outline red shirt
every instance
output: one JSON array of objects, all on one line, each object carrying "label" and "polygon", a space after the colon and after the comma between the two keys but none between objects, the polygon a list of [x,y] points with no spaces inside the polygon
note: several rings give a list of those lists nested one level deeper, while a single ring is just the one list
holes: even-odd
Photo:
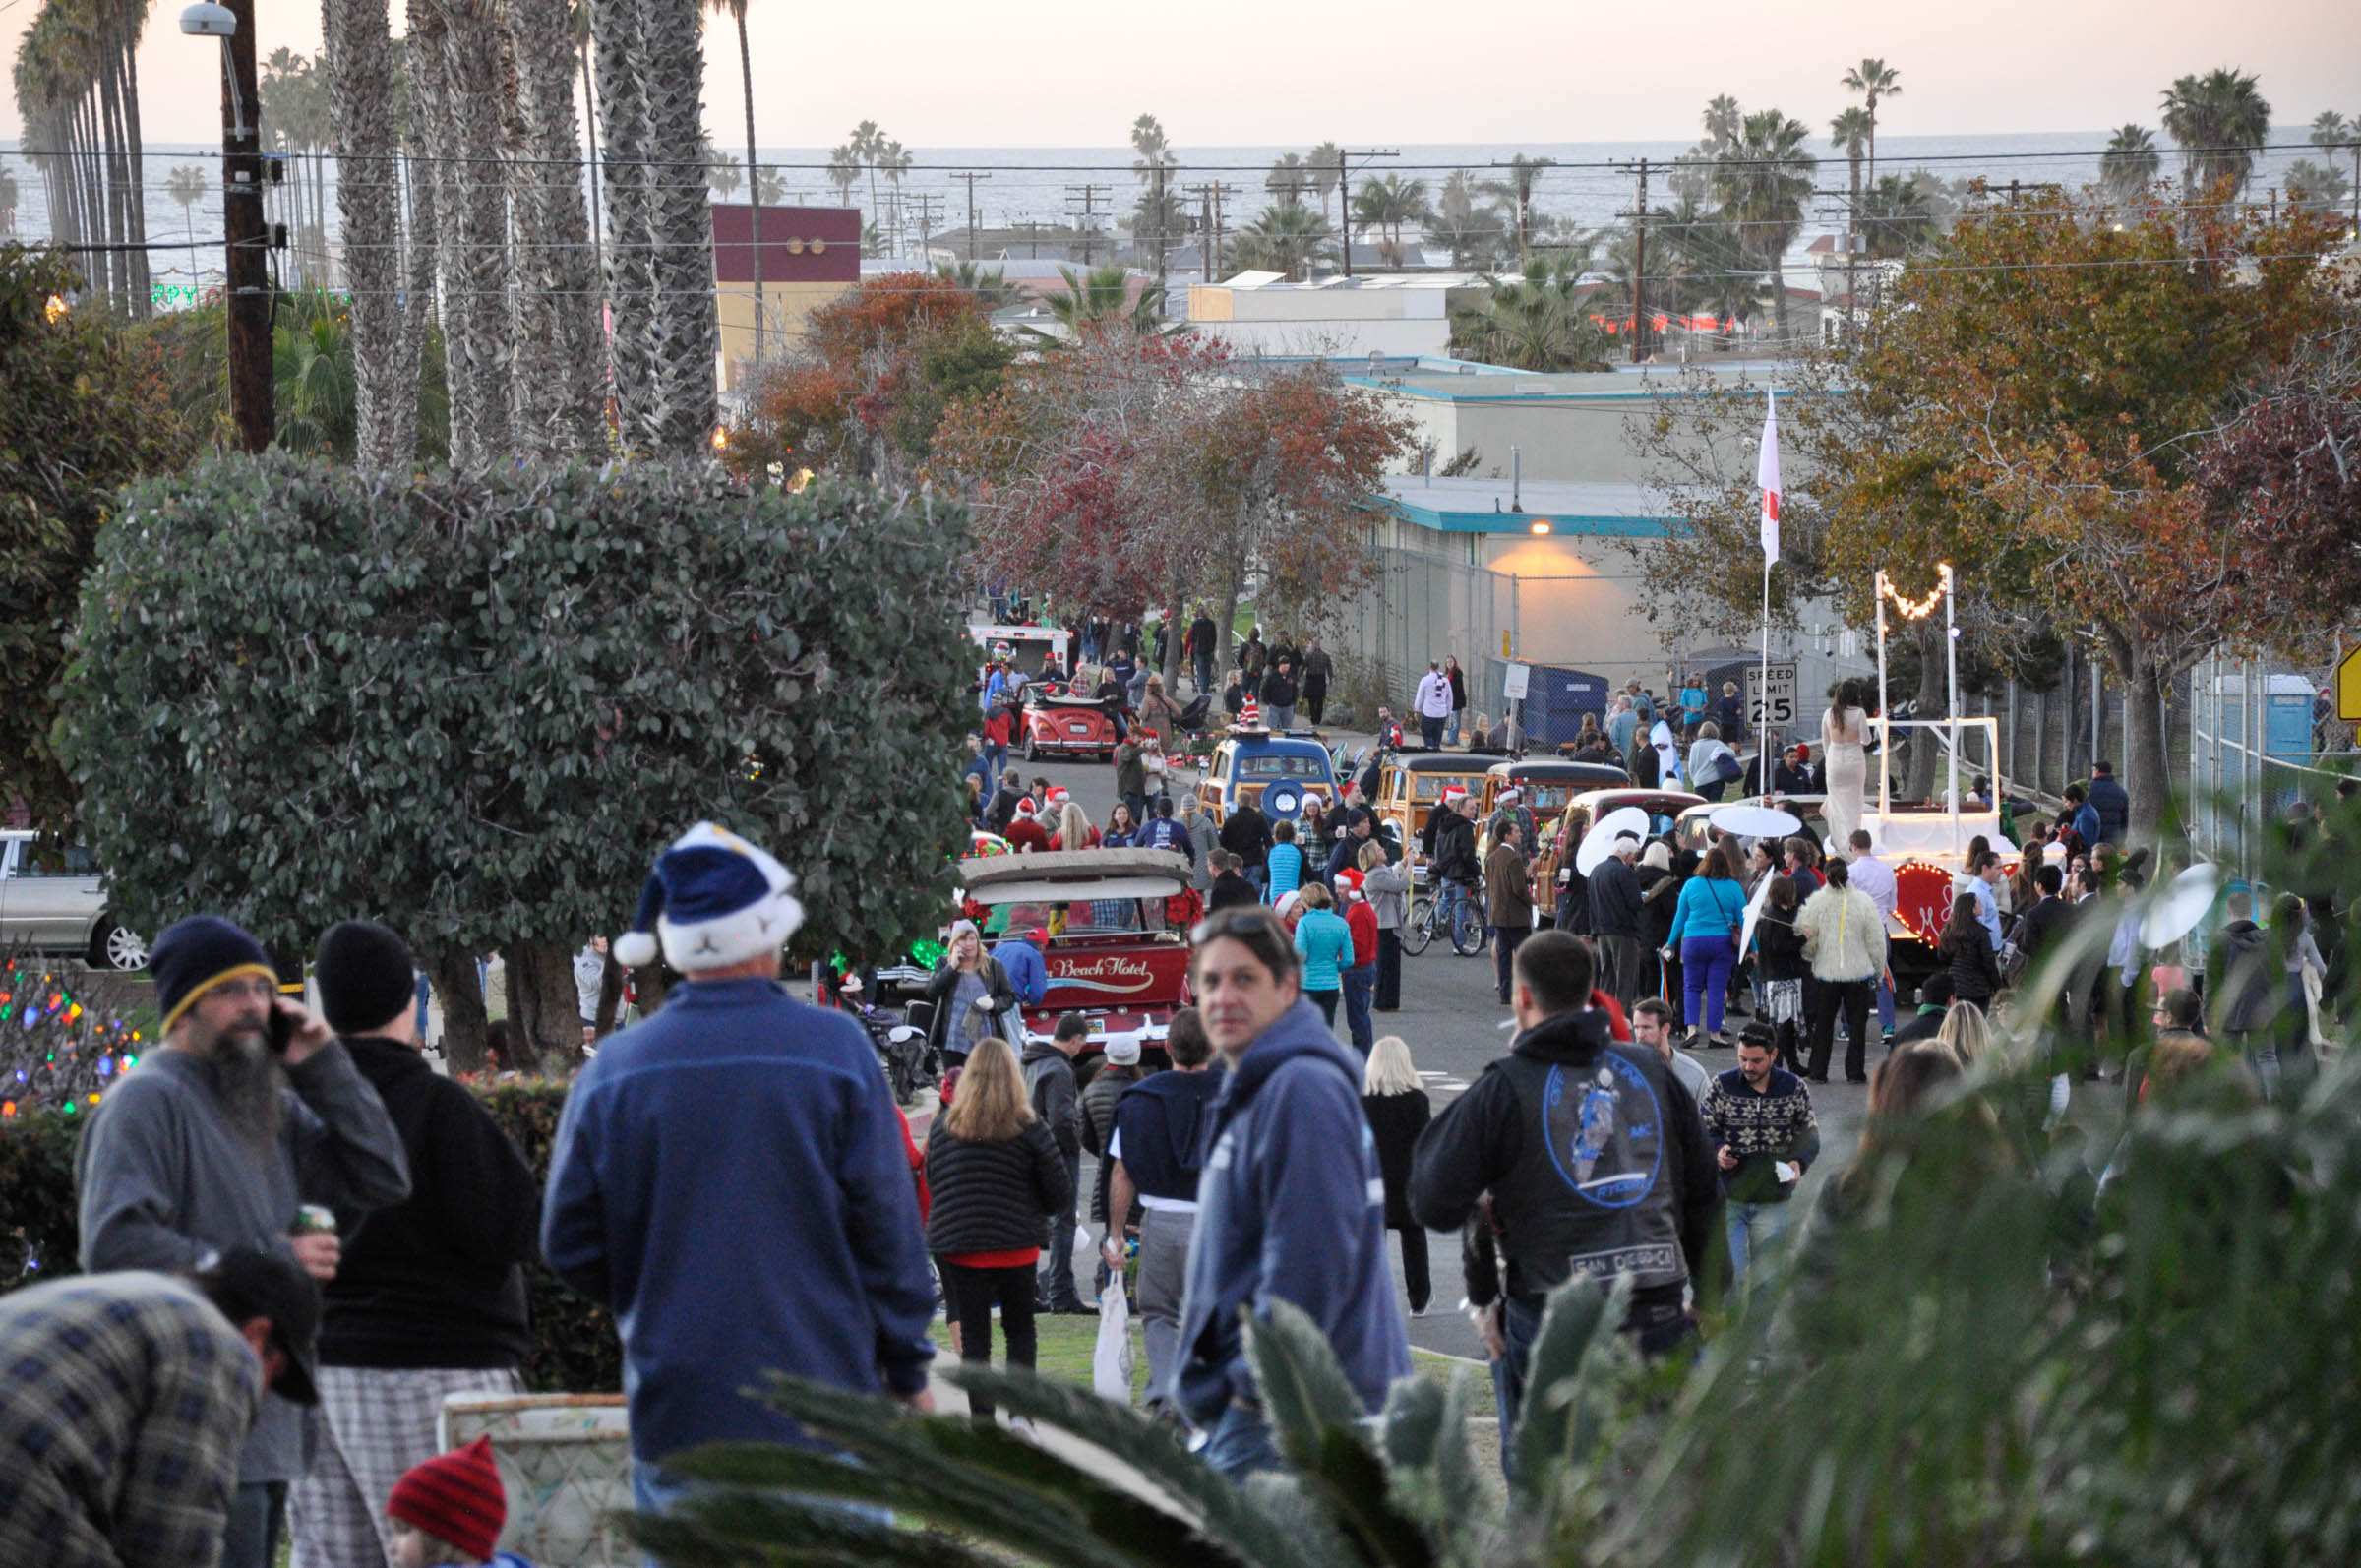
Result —
[{"label": "red shirt", "polygon": [[1355,968],[1376,963],[1379,930],[1373,907],[1364,899],[1356,899],[1351,903],[1346,919],[1352,937]]},{"label": "red shirt", "polygon": [[1051,841],[1049,834],[1034,817],[1018,816],[1011,822],[1003,835],[1016,851],[1049,850]]}]

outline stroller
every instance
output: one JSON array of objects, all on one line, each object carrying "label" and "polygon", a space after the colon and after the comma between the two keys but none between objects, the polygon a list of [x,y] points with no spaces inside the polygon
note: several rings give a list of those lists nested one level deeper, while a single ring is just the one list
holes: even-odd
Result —
[{"label": "stroller", "polygon": [[1206,719],[1211,707],[1213,693],[1201,692],[1195,695],[1187,705],[1180,710],[1176,727],[1180,734],[1187,735],[1202,733],[1206,727]]}]

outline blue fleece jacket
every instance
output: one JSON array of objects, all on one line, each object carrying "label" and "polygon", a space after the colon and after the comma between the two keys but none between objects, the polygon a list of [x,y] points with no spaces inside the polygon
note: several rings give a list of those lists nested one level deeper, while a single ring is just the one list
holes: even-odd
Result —
[{"label": "blue fleece jacket", "polygon": [[739,980],[682,985],[654,1016],[612,1037],[572,1087],[556,1136],[541,1237],[546,1261],[570,1286],[612,1308],[621,1332],[634,1457],[653,1461],[697,1443],[726,1439],[798,1440],[797,1427],[744,1393],[772,1368],[865,1392],[915,1392],[927,1383],[933,1294],[910,1167],[890,1093],[864,1032],[847,1017],[798,1002],[769,981]]},{"label": "blue fleece jacket", "polygon": [[1688,878],[1681,887],[1668,939],[1675,946],[1686,937],[1735,936],[1742,927],[1747,898],[1743,885],[1733,880],[1711,878],[1700,875]]},{"label": "blue fleece jacket", "polygon": [[1184,1350],[1166,1392],[1196,1426],[1210,1426],[1234,1398],[1255,1398],[1240,1318],[1241,1306],[1264,1318],[1274,1300],[1285,1299],[1307,1313],[1325,1334],[1352,1384],[1371,1413],[1380,1408],[1390,1384],[1412,1372],[1406,1332],[1387,1267],[1382,1176],[1360,1096],[1359,1062],[1334,1038],[1315,1005],[1301,998],[1238,1059],[1210,1110],[1209,1148],[1198,1187],[1199,1221],[1190,1253],[1179,1342]]},{"label": "blue fleece jacket", "polygon": [[[1008,978],[1012,990],[1022,1003],[1028,1006],[1040,1006],[1046,995],[1047,979],[1046,963],[1040,949],[1022,935],[1010,935],[993,947],[992,956],[999,962]],[[1021,1049],[1022,1041],[1012,1042]]]}]

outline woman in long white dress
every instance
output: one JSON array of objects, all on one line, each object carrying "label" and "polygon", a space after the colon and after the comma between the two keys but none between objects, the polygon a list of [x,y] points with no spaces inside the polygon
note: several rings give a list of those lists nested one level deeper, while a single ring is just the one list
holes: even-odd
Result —
[{"label": "woman in long white dress", "polygon": [[1867,715],[1859,705],[1859,690],[1854,682],[1843,681],[1831,692],[1831,706],[1823,714],[1821,736],[1824,759],[1825,798],[1822,808],[1832,853],[1846,854],[1853,831],[1860,827],[1865,807]]}]

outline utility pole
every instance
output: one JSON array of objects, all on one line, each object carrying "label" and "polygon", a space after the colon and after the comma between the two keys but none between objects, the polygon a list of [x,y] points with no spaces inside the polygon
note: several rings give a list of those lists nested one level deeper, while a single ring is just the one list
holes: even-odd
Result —
[{"label": "utility pole", "polygon": [[1110,186],[1093,183],[1064,186],[1069,201],[1078,199],[1081,205],[1078,211],[1069,205],[1068,214],[1076,217],[1080,238],[1083,266],[1087,270],[1090,266],[1094,233],[1090,220],[1096,213],[1096,201],[1110,192]]},{"label": "utility pole", "polygon": [[226,253],[224,285],[230,399],[240,447],[252,454],[269,448],[274,431],[272,327],[272,306],[267,253],[271,243],[264,209],[254,0],[225,0],[235,22],[234,33],[223,39],[223,90],[221,98]]},{"label": "utility pole", "polygon": [[920,260],[925,262],[934,219],[938,218],[943,197],[933,193],[915,193],[906,199],[910,205],[916,208],[921,238]]},{"label": "utility pole", "polygon": [[1343,218],[1343,233],[1341,237],[1342,271],[1347,279],[1354,276],[1351,252],[1352,238],[1352,225],[1350,213],[1351,197],[1349,160],[1357,156],[1363,159],[1400,156],[1398,150],[1367,150],[1355,151],[1339,150],[1339,166],[1340,212]]},{"label": "utility pole", "polygon": [[1632,212],[1617,214],[1635,219],[1635,248],[1632,282],[1632,320],[1631,362],[1636,365],[1643,362],[1648,332],[1644,281],[1645,277],[1647,221],[1649,216],[1648,196],[1649,160],[1643,157],[1637,164],[1637,200]]},{"label": "utility pole", "polygon": [[1214,232],[1212,184],[1191,183],[1183,186],[1184,193],[1198,198],[1200,205],[1200,217],[1199,221],[1201,277],[1210,284],[1214,277],[1213,253],[1212,245]]},{"label": "utility pole", "polygon": [[966,187],[967,220],[966,242],[967,260],[973,262],[976,258],[976,238],[977,220],[974,186],[978,180],[989,180],[991,175],[965,172],[952,176],[964,182]]},{"label": "utility pole", "polygon": [[1167,283],[1165,228],[1166,207],[1166,168],[1160,156],[1154,167],[1154,190],[1155,275],[1160,289]]}]

